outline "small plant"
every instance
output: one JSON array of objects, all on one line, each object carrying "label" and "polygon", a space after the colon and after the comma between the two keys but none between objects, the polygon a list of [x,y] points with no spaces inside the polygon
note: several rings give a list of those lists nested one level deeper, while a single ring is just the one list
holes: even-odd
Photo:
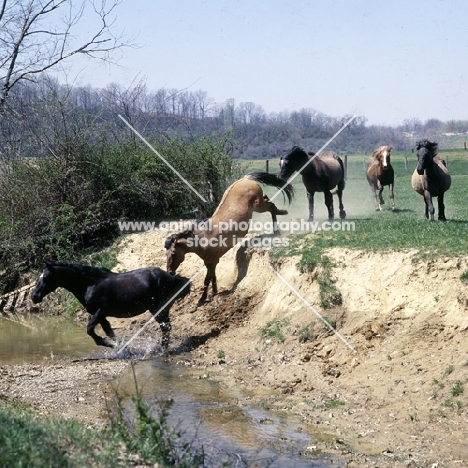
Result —
[{"label": "small plant", "polygon": [[281,342],[284,342],[285,338],[283,330],[285,326],[289,325],[290,319],[284,319],[282,320],[273,320],[268,322],[261,330],[261,334],[262,338],[274,338]]},{"label": "small plant", "polygon": [[449,365],[445,370],[443,376],[446,377],[451,374],[454,370],[454,366],[453,365]]},{"label": "small plant", "polygon": [[468,281],[468,270],[467,270],[461,274],[460,279],[462,282],[467,283]]},{"label": "small plant", "polygon": [[336,321],[333,319],[327,316],[323,316],[323,322],[322,322],[325,329],[329,330],[329,328],[325,323],[325,322],[329,324],[333,329],[336,329]]},{"label": "small plant", "polygon": [[434,379],[433,382],[433,384],[436,388],[433,389],[433,397],[436,398],[438,397],[439,393],[439,391],[445,387],[445,384],[444,384],[436,379]]},{"label": "small plant", "polygon": [[322,256],[321,261],[322,270],[321,274],[317,277],[317,281],[319,285],[320,289],[320,304],[324,309],[328,309],[334,306],[342,305],[342,295],[335,286],[335,282],[332,278],[332,268],[333,264],[329,258],[325,256]]},{"label": "small plant", "polygon": [[412,422],[417,421],[418,421],[418,417],[417,413],[413,413],[415,414],[409,414],[409,417]]},{"label": "small plant", "polygon": [[461,395],[464,391],[464,387],[462,382],[461,381],[457,381],[452,388],[451,391],[452,396],[456,397],[457,396]]},{"label": "small plant", "polygon": [[325,409],[333,409],[346,404],[345,401],[338,399],[332,398],[324,394],[324,395],[321,396],[322,403],[318,406],[318,408]]},{"label": "small plant", "polygon": [[226,355],[224,351],[223,350],[219,350],[217,354],[218,359],[225,359]]},{"label": "small plant", "polygon": [[441,403],[441,407],[452,408],[454,404],[453,398],[449,398],[445,400]]},{"label": "small plant", "polygon": [[299,343],[304,343],[310,341],[312,341],[314,338],[313,328],[313,324],[312,324],[302,327],[298,332]]}]

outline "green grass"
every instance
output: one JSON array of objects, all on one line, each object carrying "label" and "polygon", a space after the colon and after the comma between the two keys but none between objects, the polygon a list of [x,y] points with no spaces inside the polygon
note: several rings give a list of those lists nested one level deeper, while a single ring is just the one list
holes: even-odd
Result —
[{"label": "green grass", "polygon": [[462,382],[458,380],[454,385],[451,390],[451,394],[455,397],[461,395],[464,391],[464,386]]},{"label": "green grass", "polygon": [[22,467],[49,468],[96,466],[110,467],[119,465],[115,463],[115,450],[112,446],[112,440],[107,444],[103,443],[102,436],[92,431],[87,430],[84,425],[73,421],[56,418],[43,418],[38,416],[25,406],[6,404],[0,401],[0,458],[4,468]]},{"label": "green grass", "polygon": [[[300,267],[304,270],[312,270],[326,250],[335,247],[342,247],[370,251],[398,251],[417,250],[419,258],[466,255],[468,251],[468,151],[451,150],[438,153],[443,159],[448,158],[448,167],[452,177],[452,185],[445,197],[445,201],[447,222],[431,222],[424,219],[424,201],[411,187],[411,175],[416,165],[416,155],[409,153],[392,153],[392,162],[395,172],[395,194],[396,212],[391,211],[387,187],[383,195],[386,202],[381,212],[376,212],[369,187],[365,176],[365,167],[369,156],[359,155],[349,156],[347,184],[344,193],[344,204],[347,214],[346,221],[354,222],[355,231],[324,231],[291,235],[289,239],[289,246],[275,249],[271,253],[272,260],[283,256],[301,255]],[[306,194],[299,176],[294,182],[296,197],[289,209],[290,213],[289,219],[301,218],[307,219],[308,214]],[[315,221],[323,222],[328,218],[323,201],[323,194],[317,193],[315,197]],[[405,166],[405,157],[409,158],[407,168]]]},{"label": "green grass", "polygon": [[116,407],[109,411],[109,426],[101,431],[90,429],[80,422],[56,417],[46,417],[39,415],[29,407],[21,403],[0,400],[0,458],[2,468],[20,468],[24,467],[45,468],[64,468],[99,467],[106,468],[135,466],[136,460],[141,460],[140,466],[152,466],[156,464],[161,467],[174,466],[181,468],[205,466],[203,454],[198,452],[176,431],[167,424],[168,409],[170,405],[163,406],[156,412],[152,411],[149,405],[137,394],[132,399],[135,410],[133,419],[128,416],[122,405],[122,398],[118,399]]},{"label": "green grass", "polygon": [[321,409],[333,409],[337,408],[346,404],[345,401],[339,399],[333,398],[330,397],[325,394],[321,396],[322,403],[320,405],[316,406]]},{"label": "green grass", "polygon": [[298,338],[300,343],[305,343],[313,340],[315,336],[314,331],[314,323],[309,324],[302,327],[298,330]]},{"label": "green grass", "polygon": [[280,320],[276,320],[268,321],[265,326],[261,328],[261,337],[265,339],[268,338],[273,338],[281,342],[285,342],[284,328],[290,323],[290,319],[284,319]]}]

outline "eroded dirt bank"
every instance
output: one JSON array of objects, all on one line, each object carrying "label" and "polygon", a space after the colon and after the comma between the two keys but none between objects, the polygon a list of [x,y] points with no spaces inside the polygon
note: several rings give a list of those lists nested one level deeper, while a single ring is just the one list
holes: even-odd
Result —
[{"label": "eroded dirt bank", "polygon": [[[272,271],[266,251],[229,252],[222,260],[217,270],[220,294],[201,308],[195,306],[201,292],[203,275],[197,276],[191,295],[172,309],[173,333],[170,360],[175,365],[205,367],[210,376],[230,385],[274,389],[273,395],[258,397],[260,403],[271,408],[300,415],[307,431],[327,434],[311,450],[335,451],[347,457],[350,466],[468,466],[468,397],[468,295],[468,287],[458,279],[468,268],[468,257],[414,262],[414,252],[378,254],[337,249],[327,253],[336,262],[333,272],[344,302],[341,307],[326,311],[320,310],[316,274],[300,274],[296,267],[297,259],[288,259],[271,265],[292,287],[321,313],[336,323],[337,329],[349,347],[338,337],[328,332],[313,312]],[[99,411],[104,402],[101,384],[128,366],[125,361],[65,362],[48,366],[2,366],[0,392],[18,396],[67,415],[78,417]],[[118,270],[165,264],[164,233],[149,232],[123,238]],[[128,336],[149,318],[149,313],[137,319],[113,321],[117,334]],[[202,266],[201,259],[189,254],[179,270],[182,275],[193,276]],[[262,338],[261,332],[272,320],[280,324],[284,339]],[[35,393],[27,389],[38,388],[55,375],[61,375],[64,383],[54,389]],[[86,394],[79,395],[72,383],[83,378],[90,386]],[[306,326],[310,340],[301,343]],[[152,325],[150,332],[156,335],[158,326]],[[101,400],[88,397],[99,393]]]}]

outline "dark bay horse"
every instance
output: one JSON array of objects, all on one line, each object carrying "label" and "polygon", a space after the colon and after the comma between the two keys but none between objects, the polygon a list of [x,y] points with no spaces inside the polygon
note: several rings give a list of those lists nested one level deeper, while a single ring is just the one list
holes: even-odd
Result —
[{"label": "dark bay horse", "polygon": [[432,197],[438,197],[438,219],[441,221],[446,221],[444,199],[444,193],[451,187],[451,177],[443,160],[437,156],[438,148],[438,143],[426,140],[417,141],[417,150],[418,164],[412,176],[412,186],[415,191],[423,196],[425,203],[425,218],[434,220],[435,209],[432,201]]},{"label": "dark bay horse", "polygon": [[148,310],[153,314],[160,325],[162,333],[162,346],[166,349],[168,345],[171,326],[169,316],[169,311],[174,302],[189,293],[190,289],[189,279],[179,276],[173,276],[158,268],[146,268],[120,273],[115,273],[107,269],[82,265],[53,262],[46,262],[43,271],[36,284],[31,296],[33,303],[40,303],[45,296],[54,291],[59,287],[63,287],[72,293],[92,316],[87,325],[87,332],[94,340],[97,345],[114,347],[113,344],[95,333],[95,326],[99,323],[107,336],[112,339],[115,335],[106,316],[122,318],[137,316]]},{"label": "dark bay horse", "polygon": [[294,172],[300,172],[307,192],[309,211],[309,220],[313,222],[314,212],[314,196],[315,192],[324,192],[325,204],[328,210],[328,217],[331,221],[334,217],[333,195],[332,190],[337,187],[336,193],[339,200],[339,214],[341,219],[345,219],[346,215],[342,201],[342,194],[345,186],[344,171],[344,166],[342,161],[337,154],[332,151],[327,151],[315,156],[314,153],[307,153],[300,147],[294,146],[287,154],[281,157],[280,164],[280,170],[278,177],[287,182]]},{"label": "dark bay horse", "polygon": [[245,237],[249,229],[249,222],[252,218],[253,212],[262,213],[267,212],[271,213],[273,224],[276,232],[277,215],[286,215],[287,211],[278,209],[263,193],[260,183],[278,188],[283,188],[283,192],[291,203],[293,196],[293,187],[272,174],[261,172],[256,172],[247,175],[243,178],[233,183],[225,192],[220,203],[212,217],[194,226],[190,229],[170,236],[165,240],[165,247],[167,251],[167,271],[173,275],[188,253],[195,253],[203,260],[207,270],[204,282],[203,293],[198,303],[198,307],[206,301],[210,282],[212,286],[212,294],[217,295],[217,283],[215,270],[220,258],[228,251]]},{"label": "dark bay horse", "polygon": [[371,189],[377,211],[383,210],[382,209],[381,205],[385,203],[382,194],[385,185],[389,187],[389,194],[393,211],[395,210],[394,193],[394,171],[390,161],[391,146],[381,146],[374,151],[371,157],[372,159],[367,168],[366,172],[366,176]]}]

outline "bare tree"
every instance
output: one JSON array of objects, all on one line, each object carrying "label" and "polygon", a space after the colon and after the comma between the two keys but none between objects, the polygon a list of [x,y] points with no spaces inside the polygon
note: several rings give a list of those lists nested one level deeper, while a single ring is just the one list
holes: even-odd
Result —
[{"label": "bare tree", "polygon": [[[34,80],[34,76],[49,70],[77,54],[108,61],[113,51],[129,45],[122,42],[122,35],[114,33],[114,22],[111,16],[122,0],[0,0],[0,110],[4,107],[10,90],[20,82],[26,80]],[[88,36],[78,43],[74,34],[83,29],[84,20],[89,26],[89,17],[85,16],[88,7],[93,9],[93,18],[97,20],[96,26]]]}]

